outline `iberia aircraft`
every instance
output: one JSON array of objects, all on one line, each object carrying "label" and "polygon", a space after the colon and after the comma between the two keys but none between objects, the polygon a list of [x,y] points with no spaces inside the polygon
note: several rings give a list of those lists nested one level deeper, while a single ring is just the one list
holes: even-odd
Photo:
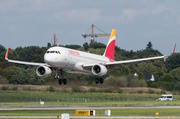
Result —
[{"label": "iberia aircraft", "polygon": [[[128,65],[136,64],[139,63],[143,63],[147,62],[151,60],[164,58],[170,56],[170,55],[146,58],[130,60],[120,61],[115,61],[114,58],[115,45],[116,35],[116,31],[114,28],[112,31],[103,56],[89,53],[76,50],[62,47],[53,47],[48,49],[44,56],[44,62],[46,63],[37,63],[21,61],[13,60],[9,60],[8,57],[9,47],[7,50],[6,54],[5,59],[9,62],[27,65],[38,66],[36,70],[37,75],[41,77],[45,78],[51,75],[53,69],[57,70],[56,71],[56,75],[54,77],[55,79],[59,79],[59,84],[67,84],[67,80],[63,78],[63,71],[65,71],[69,73],[77,73],[82,74],[95,75],[99,77],[104,75],[109,71],[115,68],[116,67],[121,67],[121,66],[125,67]],[[101,85],[103,82],[103,78],[97,78],[96,77],[95,82],[97,85],[100,81]],[[61,78],[59,78],[58,73],[59,70],[60,72]]]}]

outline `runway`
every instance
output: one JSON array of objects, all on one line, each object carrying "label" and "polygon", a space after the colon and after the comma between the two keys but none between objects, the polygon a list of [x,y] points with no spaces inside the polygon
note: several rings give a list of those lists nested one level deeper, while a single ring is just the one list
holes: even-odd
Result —
[{"label": "runway", "polygon": [[[92,119],[90,118],[94,119],[92,118],[99,119],[117,119],[121,118],[124,119],[122,118],[127,119],[146,119],[151,118],[149,119],[158,118],[164,118],[162,119],[167,118],[180,118],[180,117],[164,117],[150,116],[70,116],[70,119],[72,118],[76,118],[81,119],[81,118]],[[57,116],[0,116],[0,118],[57,118]],[[58,117],[61,118],[61,116]]]},{"label": "runway", "polygon": [[[72,110],[72,109],[76,110],[80,109],[79,110],[89,109],[87,110],[100,109],[108,109],[106,110],[115,109],[123,109],[130,108],[128,109],[148,108],[180,108],[180,106],[91,106],[85,105],[87,106],[77,105],[27,105],[23,107],[19,105],[19,107],[16,105],[15,107],[11,106],[8,106],[0,107],[0,110],[58,110],[56,109],[63,110]],[[89,119],[93,118],[98,119],[116,119],[120,118],[133,119],[133,118],[140,119],[157,118],[180,118],[180,117],[174,116],[70,116],[70,119],[73,118],[77,118],[79,119],[84,118]],[[0,116],[0,118],[57,118],[57,116]],[[59,118],[61,118],[61,115],[59,115]]]},{"label": "runway", "polygon": [[90,110],[95,109],[120,109],[124,108],[122,109],[129,108],[180,108],[180,106],[90,106],[74,105],[65,105],[67,106],[61,105],[27,105],[23,107],[21,106],[17,107],[19,106],[14,107],[12,106],[6,107],[8,106],[0,107],[0,110],[55,110],[60,109],[58,110],[64,109],[68,109],[66,110],[71,109],[92,109]]}]

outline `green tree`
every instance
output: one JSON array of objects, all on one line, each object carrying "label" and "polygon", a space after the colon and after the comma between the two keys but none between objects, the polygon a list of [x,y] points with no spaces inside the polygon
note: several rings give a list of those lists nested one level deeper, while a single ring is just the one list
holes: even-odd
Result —
[{"label": "green tree", "polygon": [[0,44],[0,55],[1,53],[6,51],[5,47]]},{"label": "green tree", "polygon": [[169,72],[172,76],[176,76],[180,77],[180,67],[179,67],[175,69],[174,69]]},{"label": "green tree", "polygon": [[180,92],[180,82],[175,85],[175,90]]},{"label": "green tree", "polygon": [[122,68],[125,69],[123,71],[125,75],[127,75],[131,72],[130,71],[129,67]]},{"label": "green tree", "polygon": [[145,80],[144,74],[140,72],[139,71],[138,78],[140,80]]},{"label": "green tree", "polygon": [[160,73],[160,80],[161,82],[164,81],[165,73],[163,69]]},{"label": "green tree", "polygon": [[165,71],[166,73],[167,71],[167,69],[166,69],[163,61],[159,60],[155,60],[153,63],[153,65],[159,67],[160,69]]},{"label": "green tree", "polygon": [[0,84],[8,84],[9,82],[5,77],[0,75]]},{"label": "green tree", "polygon": [[19,59],[22,61],[26,61],[31,62],[34,55],[37,54],[42,56],[43,57],[45,53],[47,48],[43,47],[44,48],[41,48],[37,46],[29,46],[27,47],[23,47],[25,48],[19,47],[15,49],[15,50],[19,56]]},{"label": "green tree", "polygon": [[8,69],[11,75],[11,78],[10,83],[17,84],[28,84],[28,79],[26,70],[22,68],[18,67],[8,67]]},{"label": "green tree", "polygon": [[47,48],[50,48],[51,47],[51,43],[47,43]]},{"label": "green tree", "polygon": [[3,68],[2,71],[0,67],[0,72],[1,76],[7,77],[6,78],[10,83],[11,81],[11,75],[8,69],[6,67],[3,71]]},{"label": "green tree", "polygon": [[137,66],[137,71],[143,72],[150,73],[154,75],[158,73],[160,73],[161,69],[158,67],[156,65],[155,67],[151,61],[150,63],[142,64],[143,63],[137,64],[138,68]]},{"label": "green tree", "polygon": [[79,45],[65,45],[66,48],[75,49],[81,48],[81,46]]},{"label": "green tree", "polygon": [[89,45],[90,48],[96,48],[94,49],[101,48],[106,48],[106,45],[102,43],[98,42],[91,42]]},{"label": "green tree", "polygon": [[167,82],[174,82],[174,80],[171,74],[169,73],[167,73],[164,78],[164,81]]},{"label": "green tree", "polygon": [[153,49],[152,46],[153,46],[151,42],[149,41],[147,45],[146,49]]},{"label": "green tree", "polygon": [[165,62],[166,67],[168,70],[169,73],[170,71],[179,67],[180,67],[180,59],[179,61],[180,57],[180,53],[174,53],[174,54],[168,57]]},{"label": "green tree", "polygon": [[155,78],[155,82],[159,82],[160,79],[158,74]]},{"label": "green tree", "polygon": [[30,62],[44,62],[44,58],[40,55],[36,54],[34,54],[32,58],[32,61]]},{"label": "green tree", "polygon": [[33,85],[41,85],[45,84],[47,78],[43,78],[38,76],[36,73],[36,67],[34,67],[26,69],[28,81],[27,83]]},{"label": "green tree", "polygon": [[89,46],[87,42],[86,41],[83,45],[84,49],[87,50],[88,50]]},{"label": "green tree", "polygon": [[173,77],[175,82],[179,82],[180,80],[178,76],[176,75],[174,76]]}]

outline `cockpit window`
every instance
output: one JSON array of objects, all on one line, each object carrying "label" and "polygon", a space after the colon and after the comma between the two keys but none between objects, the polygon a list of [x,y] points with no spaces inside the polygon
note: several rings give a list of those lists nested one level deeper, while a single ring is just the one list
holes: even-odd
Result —
[{"label": "cockpit window", "polygon": [[58,51],[48,51],[45,53],[55,53],[60,54],[60,52]]}]

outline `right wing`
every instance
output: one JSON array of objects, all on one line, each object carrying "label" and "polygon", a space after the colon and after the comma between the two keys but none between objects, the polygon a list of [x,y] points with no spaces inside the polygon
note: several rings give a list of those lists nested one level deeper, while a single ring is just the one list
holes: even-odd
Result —
[{"label": "right wing", "polygon": [[[120,67],[122,66],[125,67],[129,65],[135,64],[142,63],[150,62],[151,60],[160,59],[167,57],[168,57],[174,54],[176,46],[176,42],[173,50],[173,53],[171,55],[167,55],[155,57],[144,58],[138,59],[129,60],[119,61],[110,62],[106,62],[102,63],[104,62],[98,63],[98,64],[106,66],[107,68]],[[89,69],[95,65],[96,64],[84,64],[82,67],[86,69]]]},{"label": "right wing", "polygon": [[8,47],[5,57],[5,59],[9,62],[14,63],[27,65],[36,66],[45,66],[43,65],[50,66],[48,64],[44,63],[39,63],[27,62],[23,61],[11,60],[8,59],[9,49]]},{"label": "right wing", "polygon": [[[171,55],[166,55],[164,56],[153,57],[147,58],[138,59],[128,60],[120,61],[110,62],[104,63],[100,63],[98,64],[103,65],[107,67],[112,67],[110,68],[115,67],[121,67],[121,66],[125,67],[129,65],[141,63],[151,62],[149,61],[156,59],[161,59],[169,56]],[[85,64],[84,63],[83,68],[90,68],[95,65],[93,64]]]}]

